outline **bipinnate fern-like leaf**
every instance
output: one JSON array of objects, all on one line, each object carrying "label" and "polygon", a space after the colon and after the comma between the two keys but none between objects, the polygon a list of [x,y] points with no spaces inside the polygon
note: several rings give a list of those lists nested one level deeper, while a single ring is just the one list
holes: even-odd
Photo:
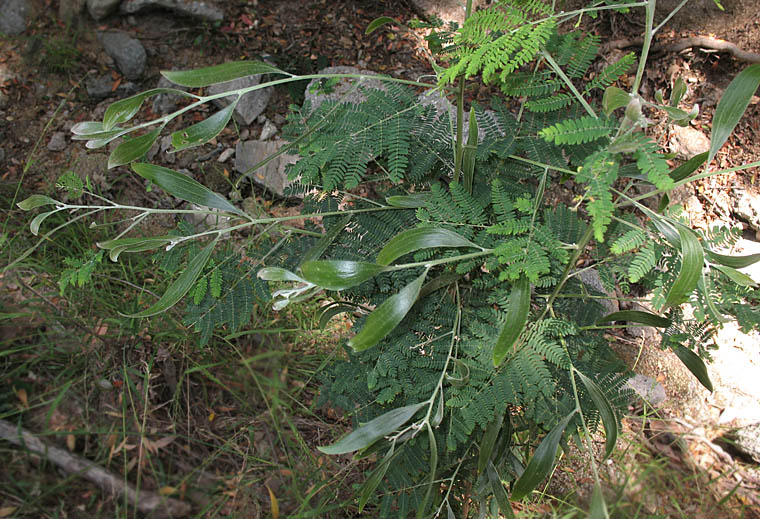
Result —
[{"label": "bipinnate fern-like leaf", "polygon": [[539,135],[549,142],[559,145],[569,144],[572,145],[591,142],[609,135],[617,126],[610,121],[604,118],[597,118],[590,116],[586,116],[578,119],[568,119],[557,123],[551,126],[546,127],[539,132]]},{"label": "bipinnate fern-like leaf", "polygon": [[587,209],[592,219],[592,226],[594,230],[594,236],[599,242],[604,242],[604,234],[611,221],[612,214],[614,210],[610,188],[618,177],[619,164],[609,152],[602,150],[591,155],[577,174],[577,181],[587,184]]}]

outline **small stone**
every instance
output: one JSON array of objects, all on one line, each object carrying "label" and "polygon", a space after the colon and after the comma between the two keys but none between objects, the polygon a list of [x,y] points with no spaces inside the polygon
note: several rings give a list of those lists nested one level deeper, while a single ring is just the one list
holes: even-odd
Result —
[{"label": "small stone", "polygon": [[[287,178],[286,167],[298,161],[298,156],[284,154],[277,157],[258,170],[252,173],[250,177],[253,181],[280,196],[284,195],[285,190],[290,184]],[[238,143],[236,147],[235,170],[241,174],[246,174],[248,170],[261,161],[277,152],[284,142],[280,141],[273,142],[247,141]]]},{"label": "small stone", "polygon": [[27,0],[0,0],[0,33],[10,36],[18,35],[25,31],[30,11],[30,6]]},{"label": "small stone", "polygon": [[122,82],[117,86],[116,91],[112,90],[114,81],[108,74],[103,76],[92,77],[86,81],[86,89],[89,96],[97,100],[104,99],[113,96],[123,97],[135,94],[138,90],[137,86],[131,82]]},{"label": "small stone", "polygon": [[132,14],[144,11],[156,9],[165,9],[170,10],[182,16],[186,16],[203,21],[219,22],[224,20],[224,12],[212,2],[208,0],[203,1],[183,0],[125,0],[121,5],[120,9],[123,13]]},{"label": "small stone", "polygon": [[681,127],[676,125],[671,128],[670,151],[676,153],[680,158],[689,159],[698,154],[708,151],[710,147],[710,139],[700,131],[691,127]]},{"label": "small stone", "polygon": [[[261,89],[252,91],[242,96],[238,102],[234,111],[234,116],[239,124],[250,125],[265,109],[269,100],[273,90],[271,87]],[[255,86],[261,82],[262,74],[257,74],[222,83],[211,85],[208,89],[208,94],[213,95],[220,94],[227,91],[235,90]],[[235,96],[230,96],[214,100],[215,104],[220,107],[224,107],[233,101]]]},{"label": "small stone", "polygon": [[756,231],[760,231],[760,196],[745,191],[735,202],[733,210],[737,217],[747,222],[751,228]]},{"label": "small stone", "polygon": [[266,120],[260,134],[259,141],[265,141],[276,135],[278,129],[275,124],[268,120]]},{"label": "small stone", "polygon": [[152,162],[155,158],[159,151],[160,146],[158,141],[157,143],[157,141],[153,143],[151,147],[145,155],[146,158],[148,162]]},{"label": "small stone", "polygon": [[222,163],[226,162],[235,152],[235,148],[226,148],[220,155],[217,159],[217,162]]},{"label": "small stone", "polygon": [[596,269],[588,269],[581,271],[578,275],[578,277],[582,282],[592,293],[591,295],[600,295],[609,297],[611,299],[593,299],[604,307],[606,313],[611,313],[619,311],[619,305],[615,291],[610,292],[606,291],[603,285],[599,274]]},{"label": "small stone", "polygon": [[57,132],[52,135],[50,140],[47,146],[48,150],[57,152],[65,150],[67,146],[65,134],[62,132]]},{"label": "small stone", "polygon": [[727,435],[730,442],[733,447],[742,454],[750,458],[756,463],[760,464],[760,423],[756,423],[733,431]]},{"label": "small stone", "polygon": [[[305,101],[309,102],[310,110],[314,111],[326,100],[357,104],[363,103],[366,99],[366,95],[354,85],[357,81],[361,87],[385,90],[383,83],[379,80],[364,78],[342,78],[337,84],[323,83],[318,79],[312,80],[308,85],[305,92]],[[354,74],[377,75],[373,72],[348,66],[338,66],[334,67],[328,67],[319,71],[320,74]]]},{"label": "small stone", "polygon": [[644,375],[637,374],[627,381],[626,386],[628,387],[638,394],[644,401],[653,406],[657,405],[665,401],[667,397],[663,385],[652,378]]},{"label": "small stone", "polygon": [[144,70],[147,57],[145,49],[139,41],[121,32],[104,32],[99,34],[99,38],[107,54],[113,58],[119,70],[127,79],[134,80],[140,77]]},{"label": "small stone", "polygon": [[87,0],[87,9],[91,16],[96,20],[100,20],[106,17],[117,9],[120,2],[120,0]]}]

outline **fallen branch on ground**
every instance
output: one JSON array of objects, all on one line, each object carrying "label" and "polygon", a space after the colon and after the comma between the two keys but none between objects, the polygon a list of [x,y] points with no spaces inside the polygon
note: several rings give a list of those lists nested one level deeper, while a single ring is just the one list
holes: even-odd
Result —
[{"label": "fallen branch on ground", "polygon": [[182,501],[162,496],[155,493],[136,489],[121,478],[112,474],[91,461],[60,448],[45,443],[31,433],[9,422],[0,419],[0,438],[13,444],[24,448],[30,452],[48,459],[68,473],[79,475],[99,486],[104,492],[118,496],[124,496],[129,503],[143,513],[155,519],[167,519],[184,517],[190,513],[191,509],[190,505]]},{"label": "fallen branch on ground", "polygon": [[[684,38],[668,44],[660,44],[653,46],[651,53],[676,52],[680,52],[688,48],[696,47],[730,53],[737,59],[752,63],[760,63],[760,53],[756,53],[743,50],[735,44],[721,39],[703,36],[696,36],[692,37]],[[601,51],[603,54],[609,50],[640,46],[643,44],[643,40],[639,38],[634,39],[625,39],[615,40],[603,45]]]}]

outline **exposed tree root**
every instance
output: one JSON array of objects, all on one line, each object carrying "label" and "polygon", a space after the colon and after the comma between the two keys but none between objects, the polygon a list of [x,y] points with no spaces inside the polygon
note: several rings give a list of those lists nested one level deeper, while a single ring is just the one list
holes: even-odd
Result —
[{"label": "exposed tree root", "polygon": [[191,509],[190,505],[182,501],[162,496],[155,493],[137,489],[89,460],[54,446],[46,444],[31,433],[4,420],[0,419],[0,438],[13,444],[24,448],[30,452],[48,459],[68,473],[79,475],[99,486],[104,492],[118,496],[124,496],[129,503],[143,513],[154,519],[167,519],[184,517],[190,513]]},{"label": "exposed tree root", "polygon": [[[736,59],[752,63],[760,63],[760,53],[756,53],[743,50],[735,44],[721,39],[703,36],[695,36],[677,40],[677,41],[667,44],[658,44],[653,46],[652,51],[654,53],[680,52],[688,48],[696,47],[723,52],[727,52],[734,56]],[[640,37],[633,39],[623,39],[610,41],[602,46],[602,52],[617,49],[624,49],[630,47],[642,46],[643,41]]]}]

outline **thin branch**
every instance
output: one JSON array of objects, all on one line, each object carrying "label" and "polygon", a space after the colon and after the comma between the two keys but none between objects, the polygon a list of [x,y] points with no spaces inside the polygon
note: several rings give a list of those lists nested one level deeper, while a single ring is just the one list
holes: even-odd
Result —
[{"label": "thin branch", "polygon": [[70,453],[63,449],[45,443],[31,433],[7,421],[0,419],[0,438],[25,449],[34,454],[44,457],[58,466],[67,473],[79,475],[97,485],[107,494],[118,496],[124,496],[129,503],[145,514],[149,514],[154,518],[177,518],[187,516],[191,511],[190,505],[182,501],[162,496],[155,493],[137,489],[129,483],[124,482],[120,476],[115,476],[93,462],[75,454]]}]

